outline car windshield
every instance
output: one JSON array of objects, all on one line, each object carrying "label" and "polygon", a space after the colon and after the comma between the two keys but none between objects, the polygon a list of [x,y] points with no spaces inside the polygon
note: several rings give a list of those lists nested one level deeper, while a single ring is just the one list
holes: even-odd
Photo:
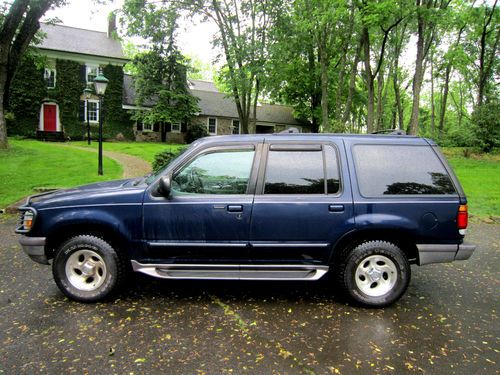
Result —
[{"label": "car windshield", "polygon": [[199,142],[195,141],[188,147],[184,148],[178,156],[170,160],[170,162],[168,163],[160,169],[149,174],[145,176],[144,177],[144,182],[148,185],[149,185],[154,181],[161,175],[164,173],[164,172],[172,162],[176,160],[187,151],[191,149],[196,146]]}]

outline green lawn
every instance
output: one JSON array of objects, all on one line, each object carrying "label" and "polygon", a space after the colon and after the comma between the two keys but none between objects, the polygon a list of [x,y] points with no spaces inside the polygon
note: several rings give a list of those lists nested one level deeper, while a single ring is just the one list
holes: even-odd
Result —
[{"label": "green lawn", "polygon": [[448,148],[443,150],[448,160],[452,166],[460,181],[468,199],[469,213],[474,216],[485,217],[489,216],[500,217],[500,155],[496,154],[486,155],[485,154],[479,155],[473,154],[468,158],[463,157],[461,149]]},{"label": "green lawn", "polygon": [[[151,163],[153,163],[154,155],[160,152],[168,149],[171,150],[175,150],[186,145],[143,142],[103,142],[103,148],[104,150],[120,152],[141,158]],[[83,142],[70,142],[71,145],[82,147],[89,147],[97,148],[98,143],[93,141],[90,146],[87,145],[87,142]]]},{"label": "green lawn", "polygon": [[122,167],[112,159],[104,158],[103,162],[104,176],[97,176],[97,154],[85,151],[76,150],[53,143],[48,143],[31,140],[19,140],[9,139],[9,150],[0,150],[0,208],[4,208],[8,205],[17,201],[35,192],[35,188],[46,187],[70,187],[104,180],[119,179],[122,175]]}]

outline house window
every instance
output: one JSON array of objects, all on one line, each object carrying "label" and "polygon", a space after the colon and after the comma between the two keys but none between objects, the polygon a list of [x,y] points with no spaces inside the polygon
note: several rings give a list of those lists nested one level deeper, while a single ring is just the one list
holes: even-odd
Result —
[{"label": "house window", "polygon": [[181,126],[180,122],[175,122],[177,123],[172,123],[171,126],[171,132],[174,133],[180,133],[181,131]]},{"label": "house window", "polygon": [[208,118],[208,129],[207,129],[209,134],[212,135],[216,135],[217,133],[217,119],[215,118]]},{"label": "house window", "polygon": [[143,131],[147,132],[151,132],[154,131],[154,124],[152,123],[143,123]]},{"label": "house window", "polygon": [[96,76],[98,75],[99,71],[99,66],[97,65],[91,65],[87,64],[86,67],[86,79],[87,83],[92,83]]},{"label": "house window", "polygon": [[45,68],[44,73],[44,78],[46,82],[47,88],[52,89],[56,87],[56,69],[54,68]]},{"label": "house window", "polygon": [[89,122],[99,122],[99,101],[97,100],[87,100],[85,106],[85,121],[87,121],[87,117]]},{"label": "house window", "polygon": [[240,121],[238,120],[233,120],[232,123],[232,134],[241,134],[240,127]]}]

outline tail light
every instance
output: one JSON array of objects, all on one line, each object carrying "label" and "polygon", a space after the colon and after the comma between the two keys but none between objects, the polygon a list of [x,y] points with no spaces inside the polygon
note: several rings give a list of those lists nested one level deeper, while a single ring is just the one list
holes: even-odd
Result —
[{"label": "tail light", "polygon": [[468,225],[468,209],[466,204],[464,205],[460,205],[459,208],[457,216],[457,229],[461,230],[462,229],[466,229]]}]

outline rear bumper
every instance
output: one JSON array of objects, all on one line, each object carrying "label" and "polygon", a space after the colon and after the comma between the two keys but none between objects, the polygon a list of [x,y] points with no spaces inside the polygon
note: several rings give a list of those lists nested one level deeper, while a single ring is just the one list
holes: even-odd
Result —
[{"label": "rear bumper", "polygon": [[44,237],[32,237],[22,236],[19,238],[19,242],[25,253],[35,262],[47,265],[49,264],[48,260],[45,254],[45,250],[46,238]]},{"label": "rear bumper", "polygon": [[466,260],[470,258],[475,250],[476,246],[471,244],[464,243],[462,244],[445,245],[441,244],[417,244],[417,247],[419,256],[419,260],[418,264],[421,265],[436,263],[440,263],[451,262],[455,260]]}]

